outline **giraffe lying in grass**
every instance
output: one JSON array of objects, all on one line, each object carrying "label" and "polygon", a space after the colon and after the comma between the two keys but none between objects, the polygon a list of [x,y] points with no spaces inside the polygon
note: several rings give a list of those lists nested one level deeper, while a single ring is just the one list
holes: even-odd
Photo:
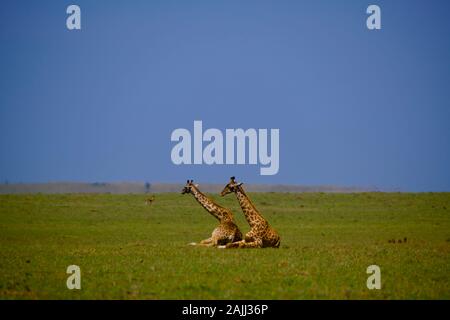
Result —
[{"label": "giraffe lying in grass", "polygon": [[226,245],[226,244],[242,240],[242,235],[238,227],[234,221],[233,213],[228,209],[220,206],[206,196],[198,189],[198,185],[194,185],[192,180],[187,180],[187,184],[183,189],[181,193],[184,194],[188,193],[192,194],[199,203],[204,208],[214,217],[219,220],[220,224],[214,229],[210,238],[200,241],[200,243],[190,243],[191,245],[212,246]]},{"label": "giraffe lying in grass", "polygon": [[243,240],[219,246],[219,248],[254,248],[273,247],[278,248],[280,245],[280,238],[276,231],[270,227],[269,223],[265,220],[255,207],[245,192],[242,186],[243,183],[238,183],[235,181],[235,177],[231,177],[229,182],[225,187],[221,193],[221,197],[231,193],[235,193],[245,217],[251,228],[251,229],[245,236]]}]

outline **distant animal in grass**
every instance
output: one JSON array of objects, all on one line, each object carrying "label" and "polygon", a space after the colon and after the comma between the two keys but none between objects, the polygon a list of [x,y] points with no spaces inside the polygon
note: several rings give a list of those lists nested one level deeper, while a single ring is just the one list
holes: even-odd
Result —
[{"label": "distant animal in grass", "polygon": [[152,196],[146,199],[145,200],[145,204],[147,205],[151,205],[155,200],[155,196]]}]

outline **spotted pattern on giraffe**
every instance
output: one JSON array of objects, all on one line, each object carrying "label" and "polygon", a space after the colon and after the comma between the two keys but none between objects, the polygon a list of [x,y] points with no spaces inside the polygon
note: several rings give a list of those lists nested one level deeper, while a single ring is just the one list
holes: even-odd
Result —
[{"label": "spotted pattern on giraffe", "polygon": [[200,241],[200,243],[191,243],[191,245],[210,246],[221,246],[242,240],[242,234],[235,222],[233,214],[229,209],[222,207],[209,198],[200,191],[198,185],[194,185],[193,180],[188,180],[186,186],[182,189],[182,195],[187,193],[192,194],[199,204],[214,217],[219,220],[219,224],[213,231],[210,238]]},{"label": "spotted pattern on giraffe", "polygon": [[242,210],[247,221],[251,228],[251,230],[245,235],[243,240],[227,244],[225,248],[256,248],[273,247],[278,248],[280,245],[280,237],[276,231],[271,227],[267,221],[259,212],[253,204],[248,196],[243,189],[242,184],[235,181],[235,177],[231,177],[230,182],[226,185],[221,193],[222,197],[231,193],[235,193]]}]

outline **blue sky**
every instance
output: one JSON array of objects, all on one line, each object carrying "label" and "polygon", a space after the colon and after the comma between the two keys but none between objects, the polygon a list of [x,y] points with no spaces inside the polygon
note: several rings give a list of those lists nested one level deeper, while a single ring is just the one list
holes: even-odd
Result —
[{"label": "blue sky", "polygon": [[[247,182],[277,184],[364,186],[407,191],[450,191],[450,1],[126,1],[8,1],[2,1],[0,12],[0,181],[20,182],[75,181],[139,181],[182,182],[189,178],[205,182],[224,183],[232,174]],[[258,165],[189,165],[175,166],[171,161],[171,132],[177,128],[193,129],[193,120],[202,120],[204,128],[280,128],[280,170],[276,176],[260,176]],[[366,9],[369,4],[379,4],[382,14],[382,30],[370,31],[366,28]],[[81,7],[82,31],[69,31],[66,27],[66,7],[73,3]]]}]

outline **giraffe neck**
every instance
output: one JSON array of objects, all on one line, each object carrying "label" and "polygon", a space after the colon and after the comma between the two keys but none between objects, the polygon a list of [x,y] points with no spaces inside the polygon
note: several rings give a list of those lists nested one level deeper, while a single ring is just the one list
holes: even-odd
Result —
[{"label": "giraffe neck", "polygon": [[265,221],[265,220],[260,214],[246,194],[242,187],[241,186],[236,189],[235,193],[246,219],[250,226],[250,227],[254,227],[260,223]]},{"label": "giraffe neck", "polygon": [[191,187],[191,191],[196,200],[198,201],[201,206],[205,209],[213,216],[220,221],[225,220],[223,219],[230,218],[225,214],[224,209],[215,203],[195,187]]}]

